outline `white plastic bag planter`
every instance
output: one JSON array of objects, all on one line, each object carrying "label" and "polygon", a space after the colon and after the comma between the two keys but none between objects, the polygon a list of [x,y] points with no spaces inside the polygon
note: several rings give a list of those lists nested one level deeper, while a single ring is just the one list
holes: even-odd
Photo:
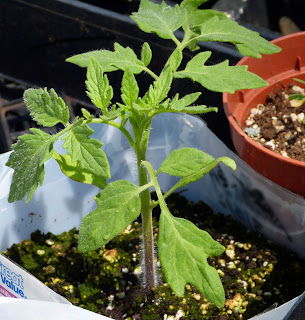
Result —
[{"label": "white plastic bag planter", "polygon": [[23,299],[5,298],[0,298],[0,311],[1,319],[6,320],[20,319],[25,320],[71,320],[69,319],[78,320],[110,320],[110,318],[70,305],[44,301],[27,300]]},{"label": "white plastic bag planter", "polygon": [[[305,239],[305,200],[271,182],[254,171],[220,141],[207,127],[201,119],[189,115],[173,114],[169,114],[155,117],[153,122],[147,158],[156,170],[169,153],[175,149],[185,147],[193,147],[204,151],[216,157],[225,156],[233,158],[237,164],[237,169],[234,173],[230,168],[220,164],[212,172],[196,183],[190,184],[184,195],[194,201],[202,200],[212,207],[215,211],[233,215],[235,219],[241,222],[251,229],[262,233],[268,238],[293,250],[305,259],[305,251],[304,247]],[[38,188],[28,205],[22,200],[11,204],[7,202],[12,170],[5,165],[10,153],[0,155],[0,212],[1,216],[0,235],[0,251],[4,250],[8,247],[29,237],[32,232],[39,228],[42,232],[52,232],[57,234],[79,226],[82,218],[95,208],[94,196],[99,192],[97,187],[74,182],[62,174],[56,162],[52,159],[45,164],[46,172],[44,186]],[[136,159],[125,138],[116,128],[100,125],[91,125],[97,131],[91,136],[100,140],[104,143],[103,149],[107,154],[111,168],[112,180],[121,179],[127,179],[137,184],[136,166]],[[177,179],[160,173],[159,182],[163,190],[169,189]],[[268,320],[279,320],[284,319],[287,305],[282,306],[271,312]],[[0,313],[7,307],[3,302],[0,306]],[[289,302],[288,307],[294,305],[296,299]],[[53,319],[58,316],[54,308]],[[265,320],[259,316],[252,319]],[[60,149],[61,145],[57,143],[55,148]],[[35,301],[35,308],[40,303]],[[79,319],[71,317],[69,319]]]}]

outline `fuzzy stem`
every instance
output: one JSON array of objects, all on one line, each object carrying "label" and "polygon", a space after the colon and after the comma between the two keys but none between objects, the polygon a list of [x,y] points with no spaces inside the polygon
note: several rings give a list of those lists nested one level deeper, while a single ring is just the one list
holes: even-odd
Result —
[{"label": "fuzzy stem", "polygon": [[[145,290],[147,294],[151,293],[152,289],[156,285],[155,276],[154,248],[153,233],[152,215],[150,190],[146,189],[140,194],[141,200],[141,208],[142,224],[143,232],[144,254],[144,264],[145,286]],[[140,186],[147,184],[148,182],[147,172],[145,168],[139,166],[139,182]]]},{"label": "fuzzy stem", "polygon": [[[144,255],[144,262],[145,290],[148,295],[149,295],[156,284],[155,275],[154,247],[153,232],[151,197],[150,191],[151,190],[147,189],[140,193],[141,205],[141,209],[142,225],[143,233]],[[134,132],[136,139],[136,145],[135,150],[137,157],[138,170],[139,180],[139,185],[140,187],[148,183],[148,174],[146,169],[142,166],[142,162],[146,160],[146,153],[150,130],[151,122],[150,118],[145,124],[144,122],[142,129],[138,131],[134,127]]]}]

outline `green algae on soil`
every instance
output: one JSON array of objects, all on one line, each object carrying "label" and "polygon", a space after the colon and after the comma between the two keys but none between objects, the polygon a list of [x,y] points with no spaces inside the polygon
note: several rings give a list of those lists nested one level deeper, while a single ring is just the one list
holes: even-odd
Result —
[{"label": "green algae on soil", "polygon": [[[217,320],[240,319],[247,319],[259,313],[288,301],[305,290],[305,262],[289,251],[273,244],[257,233],[251,232],[230,217],[212,213],[211,209],[202,202],[194,204],[178,194],[174,194],[167,200],[172,214],[192,220],[199,228],[207,231],[227,249],[221,256],[210,258],[209,263],[216,268],[222,280],[226,294],[226,302],[224,308],[218,308],[210,303],[190,285],[186,286],[185,296],[177,298],[164,279],[161,268],[157,270],[159,277],[159,286],[155,288],[153,296],[145,299],[141,287],[141,223],[137,220],[120,235],[103,247],[98,250],[82,254],[77,250],[78,232],[75,228],[59,235],[43,234],[38,231],[32,233],[31,238],[9,248],[3,253],[27,270],[56,292],[64,296],[75,305],[116,319],[153,320],[213,319]],[[158,226],[155,222],[154,235],[157,242]],[[155,211],[153,216],[158,217],[159,212]]]}]

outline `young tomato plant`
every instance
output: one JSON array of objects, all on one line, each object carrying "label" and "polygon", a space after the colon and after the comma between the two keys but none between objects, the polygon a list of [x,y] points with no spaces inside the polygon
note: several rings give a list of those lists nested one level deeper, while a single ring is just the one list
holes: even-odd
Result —
[{"label": "young tomato plant", "polygon": [[[180,98],[178,93],[173,97],[168,96],[173,81],[177,78],[188,78],[213,91],[234,93],[237,89],[258,88],[268,84],[256,75],[247,71],[247,66],[229,66],[228,61],[213,65],[205,65],[212,52],[201,52],[196,55],[181,69],[184,49],[198,50],[197,41],[220,41],[233,43],[241,54],[256,57],[277,52],[279,48],[262,38],[256,33],[243,28],[223,14],[212,10],[202,10],[197,8],[208,0],[185,0],[174,7],[169,6],[164,2],[156,4],[146,0],[141,0],[139,10],[130,16],[144,32],[157,34],[161,38],[173,41],[176,46],[159,75],[149,68],[152,57],[152,52],[148,43],[143,44],[140,57],[130,48],[114,43],[114,51],[104,50],[93,51],[71,57],[66,61],[87,68],[87,93],[93,104],[101,110],[101,115],[96,118],[86,110],[82,109],[83,117],[78,117],[70,124],[69,119],[69,111],[64,101],[51,89],[27,89],[24,94],[24,100],[33,118],[39,125],[50,127],[60,123],[64,125],[64,129],[56,134],[50,135],[39,129],[31,129],[32,133],[21,136],[13,147],[13,151],[6,165],[14,169],[14,173],[9,196],[10,203],[25,198],[28,203],[39,184],[43,183],[45,170],[44,163],[52,157],[57,161],[63,173],[74,180],[98,186],[101,190],[95,198],[97,207],[83,219],[79,232],[79,250],[84,251],[92,250],[104,245],[121,232],[141,214],[143,227],[145,287],[148,293],[156,285],[154,248],[152,228],[152,209],[159,204],[161,211],[159,226],[158,253],[163,271],[170,286],[177,295],[183,295],[186,282],[194,285],[205,297],[218,306],[224,306],[225,296],[221,281],[216,270],[207,263],[207,257],[221,254],[225,249],[207,233],[198,228],[188,220],[176,218],[171,214],[164,200],[177,189],[200,179],[220,162],[235,170],[235,161],[225,157],[217,159],[199,150],[188,148],[178,149],[169,154],[160,167],[155,171],[147,160],[146,155],[152,120],[154,116],[165,112],[199,114],[218,110],[204,105],[193,105],[202,93],[195,92]],[[89,125],[98,123],[106,124],[115,127],[124,134],[136,154],[138,169],[138,186],[124,179],[107,184],[107,179],[111,177],[108,160],[102,149],[102,142],[90,137],[93,132]],[[112,103],[113,90],[108,81],[107,72],[124,71],[121,86],[121,102]],[[157,181],[158,174],[162,172],[181,178],[164,196]],[[136,75],[143,72],[151,76],[152,82],[145,94],[140,96]],[[64,140],[63,147],[67,152],[61,155],[52,147],[59,138]],[[152,202],[149,190],[153,187],[159,200]],[[178,39],[174,33],[179,29],[183,29],[183,39]]]}]

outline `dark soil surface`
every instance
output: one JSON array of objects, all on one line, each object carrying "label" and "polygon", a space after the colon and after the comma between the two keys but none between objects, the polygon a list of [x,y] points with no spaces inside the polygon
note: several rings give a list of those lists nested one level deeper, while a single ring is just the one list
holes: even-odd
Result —
[{"label": "dark soil surface", "polygon": [[263,146],[273,151],[282,155],[296,160],[305,161],[305,125],[303,122],[305,110],[305,104],[295,100],[289,100],[289,96],[292,94],[304,94],[304,89],[296,85],[292,84],[288,90],[283,89],[279,91],[272,93],[267,96],[265,104],[260,104],[252,109],[249,117],[243,129],[245,132],[257,142]]},{"label": "dark soil surface", "polygon": [[[174,215],[189,219],[208,232],[226,248],[225,253],[218,257],[210,258],[209,263],[216,268],[222,280],[226,293],[226,302],[224,308],[218,308],[207,301],[194,287],[187,285],[184,297],[176,297],[167,284],[159,267],[159,286],[155,288],[153,295],[146,299],[141,288],[141,222],[136,221],[112,241],[98,250],[84,254],[80,253],[77,248],[78,231],[74,229],[57,236],[50,233],[44,235],[37,231],[32,234],[31,238],[13,246],[4,253],[29,271],[48,286],[78,306],[116,319],[143,320],[179,320],[189,319],[193,320],[206,319],[222,320],[235,319],[247,319],[269,308],[275,307],[302,293],[305,289],[305,261],[298,259],[296,255],[287,250],[274,245],[260,235],[249,231],[230,217],[212,213],[211,209],[201,202],[194,204],[177,194],[169,198],[169,208]],[[156,222],[153,233],[157,241],[158,226]],[[156,219],[160,213],[155,212]]]}]

